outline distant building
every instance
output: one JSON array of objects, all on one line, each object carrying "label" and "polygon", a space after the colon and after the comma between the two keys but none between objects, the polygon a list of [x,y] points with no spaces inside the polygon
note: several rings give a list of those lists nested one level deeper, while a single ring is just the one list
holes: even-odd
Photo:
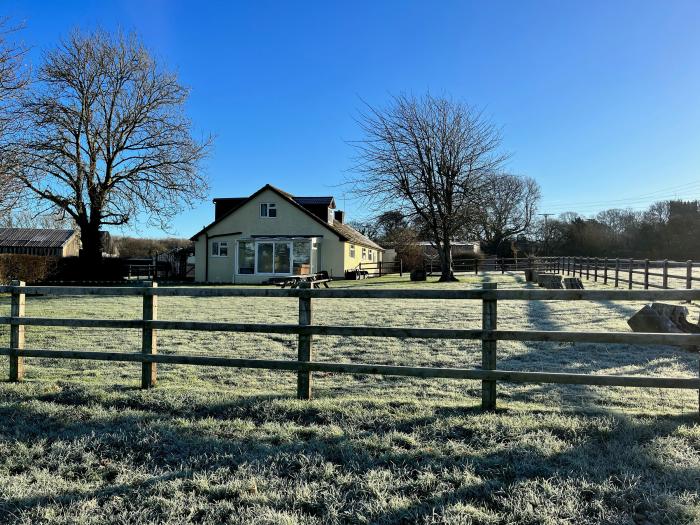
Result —
[{"label": "distant building", "polygon": [[77,231],[70,229],[46,229],[24,228],[0,228],[0,253],[61,257],[78,256],[80,248],[80,239]]},{"label": "distant building", "polygon": [[[471,257],[480,253],[480,243],[477,241],[451,241],[451,248],[452,256],[455,260],[461,257]],[[424,256],[427,260],[438,259],[439,255],[432,241],[419,241],[417,244],[422,247]]]},{"label": "distant building", "polygon": [[119,250],[116,242],[112,238],[109,232],[105,231],[100,231],[100,235],[102,247],[102,257],[119,257]]}]

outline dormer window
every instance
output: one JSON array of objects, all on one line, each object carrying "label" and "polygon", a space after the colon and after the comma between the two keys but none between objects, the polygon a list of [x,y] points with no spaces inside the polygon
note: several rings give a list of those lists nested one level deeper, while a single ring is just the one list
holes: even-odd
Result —
[{"label": "dormer window", "polygon": [[275,203],[260,203],[260,217],[269,218],[273,218],[277,217],[277,211]]}]

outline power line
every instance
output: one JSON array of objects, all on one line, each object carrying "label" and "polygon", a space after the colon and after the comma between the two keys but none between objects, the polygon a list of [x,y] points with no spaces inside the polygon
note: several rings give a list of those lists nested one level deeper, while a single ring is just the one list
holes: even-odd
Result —
[{"label": "power line", "polygon": [[615,204],[636,203],[653,199],[657,200],[667,198],[672,198],[677,196],[679,192],[684,192],[684,198],[687,198],[687,192],[692,191],[700,190],[700,180],[680,185],[668,187],[650,192],[622,198],[594,201],[548,201],[549,207],[559,208],[568,207],[584,207],[613,205]]},{"label": "power line", "polygon": [[550,202],[546,202],[546,207],[557,212],[590,210],[593,211],[613,208],[634,209],[645,209],[650,205],[661,201],[682,199],[683,200],[700,200],[700,188],[693,188],[694,191],[687,191],[653,197],[639,198],[632,198],[624,200],[591,202],[587,203],[580,202],[580,203],[573,202],[564,204],[554,204]]}]

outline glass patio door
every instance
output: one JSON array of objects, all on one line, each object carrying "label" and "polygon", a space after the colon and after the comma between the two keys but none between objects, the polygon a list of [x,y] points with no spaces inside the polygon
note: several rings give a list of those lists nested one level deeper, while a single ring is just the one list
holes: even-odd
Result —
[{"label": "glass patio door", "polygon": [[257,242],[257,273],[266,274],[291,274],[291,242],[286,241],[282,242],[278,241],[273,241],[269,242]]}]

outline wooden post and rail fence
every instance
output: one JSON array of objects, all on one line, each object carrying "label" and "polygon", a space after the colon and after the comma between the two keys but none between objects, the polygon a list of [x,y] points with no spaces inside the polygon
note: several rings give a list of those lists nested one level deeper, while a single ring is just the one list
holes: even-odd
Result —
[{"label": "wooden post and rail fence", "polygon": [[370,262],[363,262],[359,263],[357,269],[361,271],[366,271],[369,277],[380,277],[384,275],[395,274],[399,273],[399,276],[403,276],[403,261],[399,259],[394,261],[382,262],[384,261]]},{"label": "wooden post and rail fence", "polygon": [[645,289],[677,289],[681,288],[694,289],[693,283],[700,282],[700,275],[694,274],[694,270],[700,267],[700,263],[691,260],[683,261],[611,258],[598,258],[575,256],[567,257],[538,257],[533,259],[535,267],[541,271],[558,273],[569,276],[577,276],[582,279],[611,284],[616,288],[621,286],[631,290],[636,286]]},{"label": "wooden post and rail fence", "polygon": [[[9,356],[10,381],[22,381],[26,358],[79,359],[141,363],[141,388],[151,388],[157,384],[157,363],[264,369],[297,372],[297,398],[311,400],[313,372],[321,372],[477,380],[482,381],[482,408],[489,411],[496,408],[498,382],[571,384],[652,388],[668,388],[700,390],[700,377],[670,377],[515,371],[498,369],[498,341],[527,341],[606,343],[646,345],[700,346],[700,334],[525,330],[502,330],[498,328],[498,301],[570,301],[575,300],[598,301],[700,300],[700,290],[582,290],[498,289],[496,284],[489,283],[480,289],[450,290],[395,289],[289,289],[190,287],[157,287],[155,283],[140,287],[73,287],[27,286],[19,281],[10,286],[0,286],[0,293],[11,293],[10,317],[0,317],[0,324],[10,325],[10,348],[0,348],[0,354]],[[313,322],[313,303],[328,298],[342,299],[439,300],[473,300],[482,302],[482,326],[477,329],[318,325]],[[314,337],[335,336],[471,340],[481,341],[481,368],[426,367],[315,361],[313,347]],[[298,324],[281,324],[159,320],[157,300],[161,296],[214,297],[269,297],[298,299]],[[293,334],[298,336],[298,355],[296,360],[254,359],[196,355],[158,354],[157,339],[160,330]],[[25,315],[25,299],[31,295],[86,296],[142,296],[143,317],[131,320],[30,317]],[[127,329],[142,329],[141,352],[121,352],[27,348],[25,338],[25,326]]]},{"label": "wooden post and rail fence", "polygon": [[[694,274],[694,270],[700,268],[700,263],[691,260],[685,261],[609,258],[599,258],[579,256],[530,256],[517,258],[455,259],[453,266],[454,272],[473,273],[499,272],[529,270],[547,273],[557,273],[611,285],[615,287],[626,286],[629,290],[635,287],[664,289],[693,288],[693,283],[700,282],[700,275]],[[439,272],[440,268],[438,262],[429,262],[425,264],[428,273]]]}]

